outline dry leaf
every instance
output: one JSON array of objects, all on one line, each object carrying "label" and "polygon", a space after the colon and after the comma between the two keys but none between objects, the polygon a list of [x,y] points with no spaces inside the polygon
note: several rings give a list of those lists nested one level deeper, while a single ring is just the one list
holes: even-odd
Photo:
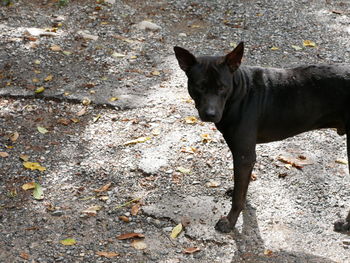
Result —
[{"label": "dry leaf", "polygon": [[133,242],[132,240],[131,246],[135,248],[135,249],[142,250],[146,249],[147,248],[147,244],[142,240],[134,240]]},{"label": "dry leaf", "polygon": [[125,57],[125,55],[117,52],[114,52],[112,55],[112,57],[117,58],[121,58]]},{"label": "dry leaf", "polygon": [[124,233],[126,234],[122,234],[116,237],[118,240],[122,240],[136,238],[144,238],[144,235],[140,233]]},{"label": "dry leaf", "polygon": [[192,116],[187,116],[189,117],[185,117],[185,122],[188,124],[194,124],[198,122],[198,119],[196,117]]},{"label": "dry leaf", "polygon": [[31,182],[27,183],[23,185],[22,184],[22,188],[23,190],[27,190],[34,189],[36,187],[35,182]]},{"label": "dry leaf", "polygon": [[34,83],[38,83],[40,80],[37,78],[33,78],[32,81]]},{"label": "dry leaf", "polygon": [[347,165],[348,163],[348,161],[344,159],[339,159],[335,160],[336,163],[341,164]]},{"label": "dry leaf", "polygon": [[47,76],[44,80],[47,82],[51,81],[53,78],[53,74],[52,76],[51,74]]},{"label": "dry leaf", "polygon": [[267,249],[264,251],[264,255],[268,256],[272,256],[273,254],[273,252],[271,250]]},{"label": "dry leaf", "polygon": [[0,157],[5,158],[9,156],[10,155],[6,152],[0,152]]},{"label": "dry leaf", "polygon": [[106,252],[100,251],[95,253],[97,254],[97,255],[102,257],[111,258],[121,255],[119,253],[113,252]]},{"label": "dry leaf", "polygon": [[155,70],[156,71],[152,71],[151,74],[154,76],[159,76],[161,73],[159,71]]},{"label": "dry leaf", "polygon": [[139,138],[125,142],[124,145],[128,145],[140,143],[146,142],[146,141],[151,139],[151,137],[139,137]]},{"label": "dry leaf", "polygon": [[103,207],[96,205],[94,206],[92,206],[82,211],[82,213],[83,213],[90,216],[95,216],[97,215],[97,211],[98,211]]},{"label": "dry leaf", "polygon": [[212,139],[209,134],[202,134],[200,135],[202,139],[203,144],[204,143],[208,143],[212,141]]},{"label": "dry leaf", "polygon": [[212,181],[210,181],[205,184],[206,186],[207,187],[211,188],[215,188],[221,185],[221,183],[216,181],[210,180]]},{"label": "dry leaf", "polygon": [[252,181],[256,181],[257,179],[257,175],[253,173],[252,172],[250,180]]},{"label": "dry leaf", "polygon": [[76,240],[72,238],[66,238],[68,239],[60,240],[60,242],[61,244],[67,246],[74,245],[76,244]]},{"label": "dry leaf", "polygon": [[38,170],[42,172],[46,170],[46,168],[41,166],[39,163],[35,162],[31,162],[25,161],[27,162],[23,162],[23,166],[28,169],[33,170]]},{"label": "dry leaf", "polygon": [[141,205],[139,204],[141,203],[136,203],[138,204],[134,204],[131,208],[131,214],[134,216],[136,216],[138,213]]},{"label": "dry leaf", "polygon": [[87,106],[91,104],[91,100],[89,98],[85,98],[82,100],[82,104],[85,106]]},{"label": "dry leaf", "polygon": [[57,45],[52,45],[50,48],[51,50],[57,52],[57,51],[61,51],[61,47]]},{"label": "dry leaf", "polygon": [[117,97],[112,97],[108,100],[112,102],[119,100],[119,98]]},{"label": "dry leaf", "polygon": [[181,152],[194,154],[197,150],[196,148],[190,146],[186,146],[181,148]]},{"label": "dry leaf", "polygon": [[173,239],[177,238],[177,237],[181,232],[183,229],[183,227],[181,223],[178,224],[178,225],[174,227],[170,235],[171,238]]},{"label": "dry leaf", "polygon": [[294,50],[298,51],[302,50],[302,47],[295,45],[291,45],[291,46]]},{"label": "dry leaf", "polygon": [[21,159],[26,162],[29,160],[29,156],[24,154],[22,154],[18,157]]},{"label": "dry leaf", "polygon": [[34,199],[38,200],[42,200],[44,198],[43,195],[43,191],[41,185],[37,183],[35,183],[35,187],[33,193],[33,195]]},{"label": "dry leaf", "polygon": [[21,258],[25,260],[29,260],[30,256],[28,253],[22,252],[21,251],[20,256]]},{"label": "dry leaf", "polygon": [[184,249],[183,253],[184,252],[186,254],[192,254],[201,250],[199,247],[191,247]]},{"label": "dry leaf", "polygon": [[309,165],[314,163],[313,162],[309,160],[308,159],[307,161],[305,156],[302,157],[305,159],[292,157],[291,156],[287,156],[280,155],[277,159],[282,162],[288,165],[285,167],[288,168],[291,166],[294,167],[298,169],[302,169],[305,165]]},{"label": "dry leaf", "polygon": [[70,120],[75,123],[81,122],[80,121],[80,120],[76,118],[71,118]]},{"label": "dry leaf", "polygon": [[123,221],[124,222],[129,223],[130,221],[130,219],[126,216],[119,216],[119,219]]},{"label": "dry leaf", "polygon": [[19,133],[17,132],[15,132],[11,134],[10,137],[9,137],[12,142],[16,142],[19,137]]},{"label": "dry leaf", "polygon": [[183,167],[178,167],[177,170],[178,171],[182,173],[183,174],[190,174],[191,172],[191,170]]},{"label": "dry leaf", "polygon": [[82,116],[86,113],[87,109],[85,106],[84,108],[83,108],[78,112],[75,114],[79,117]]},{"label": "dry leaf", "polygon": [[304,40],[303,42],[303,46],[306,47],[316,47],[316,43],[312,41],[308,40]]},{"label": "dry leaf", "polygon": [[61,118],[57,120],[57,123],[67,126],[68,125],[71,123],[71,120],[66,118]]},{"label": "dry leaf", "polygon": [[279,50],[279,48],[274,46],[270,48],[270,49],[274,51]]},{"label": "dry leaf", "polygon": [[111,182],[109,183],[108,183],[104,185],[98,189],[94,190],[94,191],[99,193],[104,192],[108,190],[112,184]]}]

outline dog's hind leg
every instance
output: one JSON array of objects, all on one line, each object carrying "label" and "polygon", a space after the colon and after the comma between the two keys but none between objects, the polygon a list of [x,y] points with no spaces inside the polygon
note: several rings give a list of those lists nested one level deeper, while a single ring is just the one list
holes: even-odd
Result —
[{"label": "dog's hind leg", "polygon": [[[334,231],[343,233],[348,234],[350,234],[350,210],[345,220],[342,219],[335,222],[334,225]],[[346,127],[346,133],[347,147],[347,151],[349,170],[349,175],[350,173],[350,123],[349,121]]]}]

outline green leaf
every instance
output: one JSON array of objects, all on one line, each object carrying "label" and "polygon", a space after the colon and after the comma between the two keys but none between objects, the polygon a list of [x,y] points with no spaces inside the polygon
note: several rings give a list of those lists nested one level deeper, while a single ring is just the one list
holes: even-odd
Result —
[{"label": "green leaf", "polygon": [[174,227],[171,233],[170,237],[173,239],[175,239],[181,232],[183,228],[182,224],[180,222],[178,225]]},{"label": "green leaf", "polygon": [[75,245],[77,243],[75,239],[71,238],[66,238],[68,239],[60,240],[60,242],[61,244],[66,246]]},{"label": "green leaf", "polygon": [[34,199],[38,200],[42,200],[44,198],[43,195],[43,191],[41,185],[37,183],[35,183],[35,187],[33,193],[33,195]]},{"label": "green leaf", "polygon": [[183,174],[190,174],[191,172],[191,170],[183,167],[178,167],[177,170],[178,171],[182,173]]},{"label": "green leaf", "polygon": [[295,45],[291,45],[291,46],[294,50],[298,51],[302,50],[302,47]]}]

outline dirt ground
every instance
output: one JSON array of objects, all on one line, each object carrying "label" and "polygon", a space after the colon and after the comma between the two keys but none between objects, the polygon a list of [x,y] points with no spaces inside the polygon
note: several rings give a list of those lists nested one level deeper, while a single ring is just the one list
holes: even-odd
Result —
[{"label": "dirt ground", "polygon": [[[246,49],[244,64],[280,67],[317,63],[350,63],[350,3],[345,0],[304,1],[281,0],[217,0],[213,1],[155,0],[151,1],[109,0],[72,0],[60,8],[54,0],[38,1],[13,0],[9,6],[2,0],[0,12],[0,262],[221,262],[350,262],[350,237],[333,232],[333,222],[345,216],[350,208],[350,178],[346,163],[345,139],[332,130],[313,131],[283,141],[257,146],[258,157],[248,195],[248,204],[237,225],[237,229],[228,235],[214,231],[215,222],[230,209],[230,201],[224,193],[233,185],[232,157],[220,134],[212,124],[199,122],[193,102],[187,93],[185,75],[178,67],[172,49],[175,44],[198,54],[226,54],[240,41],[245,41]],[[176,237],[170,235],[181,222],[182,230]],[[299,164],[299,168],[281,161],[283,159]],[[141,21],[150,21],[149,28],[143,29]]]}]

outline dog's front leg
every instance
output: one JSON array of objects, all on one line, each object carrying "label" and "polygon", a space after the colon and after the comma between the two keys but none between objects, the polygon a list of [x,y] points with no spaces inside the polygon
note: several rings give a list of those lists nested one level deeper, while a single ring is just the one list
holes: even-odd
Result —
[{"label": "dog's front leg", "polygon": [[[252,169],[253,169],[256,158],[255,149],[255,145],[250,147],[243,143],[242,142],[236,147],[227,140],[233,154],[234,162],[234,187],[232,195],[232,206],[230,211],[226,217],[222,217],[216,224],[215,229],[221,232],[226,233],[230,232],[234,227],[240,214],[243,209],[245,204],[247,191],[251,176]],[[245,145],[244,150],[241,151],[238,149]]]}]

